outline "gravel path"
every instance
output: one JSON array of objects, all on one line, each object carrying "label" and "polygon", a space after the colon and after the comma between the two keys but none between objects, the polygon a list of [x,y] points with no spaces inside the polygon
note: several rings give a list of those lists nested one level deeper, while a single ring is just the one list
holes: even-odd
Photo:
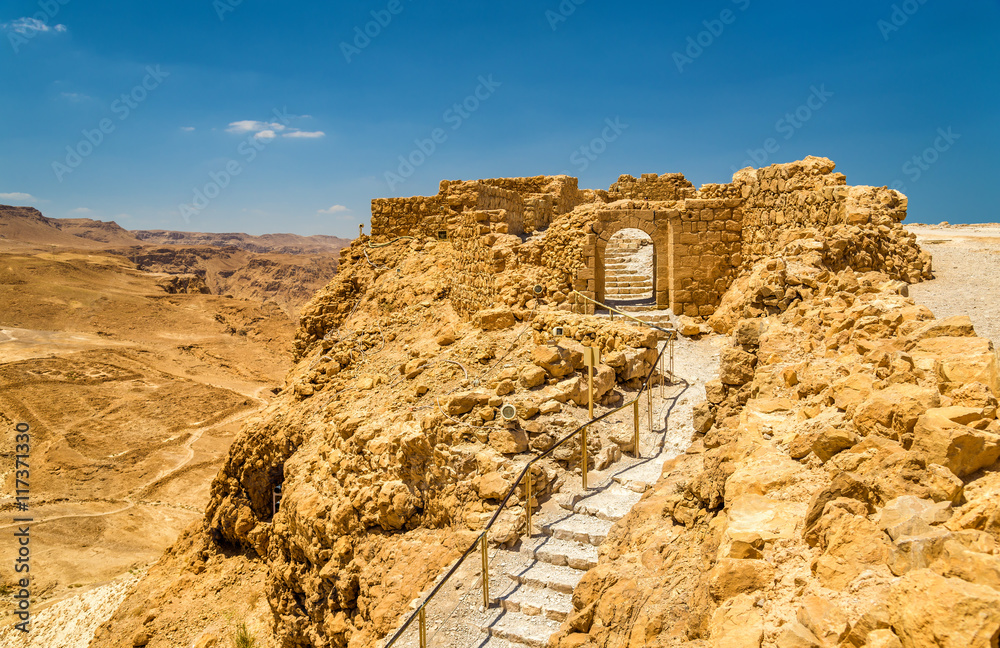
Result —
[{"label": "gravel path", "polygon": [[964,314],[971,318],[978,334],[992,340],[995,347],[1000,348],[1000,230],[1000,224],[968,226],[935,226],[917,225],[907,226],[908,230],[916,234],[918,243],[933,256],[933,269],[936,279],[910,286],[910,296],[933,311],[936,317],[941,318]]}]

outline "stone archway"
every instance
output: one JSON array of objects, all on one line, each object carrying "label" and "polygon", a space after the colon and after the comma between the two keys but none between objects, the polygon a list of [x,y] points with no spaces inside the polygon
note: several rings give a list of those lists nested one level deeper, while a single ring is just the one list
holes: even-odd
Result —
[{"label": "stone archway", "polygon": [[604,260],[604,302],[619,308],[642,307],[652,307],[655,303],[655,245],[651,237],[642,230],[635,228],[623,228],[610,237],[605,247]]},{"label": "stone archway", "polygon": [[637,210],[636,211],[606,212],[617,217],[615,221],[609,222],[603,219],[601,230],[596,240],[594,266],[594,284],[595,300],[604,303],[608,300],[607,281],[607,262],[608,244],[620,231],[629,229],[641,231],[652,243],[652,261],[651,284],[652,298],[649,303],[664,309],[668,304],[667,289],[668,283],[667,244],[666,232],[661,232],[655,222],[653,211]]}]

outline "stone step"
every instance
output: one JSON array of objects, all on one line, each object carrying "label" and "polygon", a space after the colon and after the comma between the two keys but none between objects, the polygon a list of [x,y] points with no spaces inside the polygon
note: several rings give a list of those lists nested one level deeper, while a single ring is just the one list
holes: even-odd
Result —
[{"label": "stone step", "polygon": [[620,288],[605,289],[609,297],[614,294],[625,296],[636,296],[645,294],[649,294],[652,292],[652,288],[626,288],[618,287]]},{"label": "stone step", "polygon": [[654,485],[661,477],[663,466],[663,462],[653,461],[648,461],[636,465],[615,475],[613,478],[615,482],[628,489],[637,493],[643,493]]},{"label": "stone step", "polygon": [[514,570],[506,576],[516,583],[526,586],[552,590],[554,592],[570,595],[584,574],[585,570],[564,566],[553,565],[545,562],[538,562],[519,570]]},{"label": "stone step", "polygon": [[598,557],[597,548],[590,544],[586,544],[573,541],[561,540],[545,535],[523,540],[520,552],[536,560],[555,566],[570,568],[577,570],[587,570],[597,565]]},{"label": "stone step", "polygon": [[505,612],[491,622],[481,627],[489,636],[520,643],[535,648],[545,648],[550,636],[559,630],[561,623],[538,616],[531,616],[515,612]]},{"label": "stone step", "polygon": [[595,517],[599,519],[613,522],[623,518],[641,498],[637,493],[617,483],[614,483],[598,491],[570,494],[559,501],[559,505],[563,508],[574,512]]},{"label": "stone step", "polygon": [[507,612],[518,613],[533,617],[540,616],[553,621],[564,621],[572,612],[573,607],[571,594],[562,593],[546,588],[521,585],[501,596],[491,599],[491,602]]},{"label": "stone step", "polygon": [[571,540],[582,543],[588,543],[597,547],[605,540],[613,522],[575,513],[561,519],[540,525],[540,529],[543,534],[562,540]]}]

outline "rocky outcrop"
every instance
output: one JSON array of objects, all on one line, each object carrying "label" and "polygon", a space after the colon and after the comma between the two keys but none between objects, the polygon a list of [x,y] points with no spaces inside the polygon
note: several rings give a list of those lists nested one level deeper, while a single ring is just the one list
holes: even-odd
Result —
[{"label": "rocky outcrop", "polygon": [[[729,345],[720,353],[720,379],[706,386],[707,401],[697,410],[705,436],[665,469],[661,480],[611,532],[600,563],[574,592],[575,617],[549,645],[561,647],[659,646],[838,647],[997,646],[1000,557],[996,499],[1000,461],[996,351],[988,340],[976,337],[966,317],[940,320],[905,296],[906,291],[888,274],[843,268],[819,250],[830,247],[819,237],[815,254],[803,255],[793,243],[752,267],[727,295],[712,324],[729,334]],[[762,303],[749,280],[777,288],[778,271],[795,267],[795,286],[809,286],[794,299]],[[628,591],[644,593],[629,600]]]}]

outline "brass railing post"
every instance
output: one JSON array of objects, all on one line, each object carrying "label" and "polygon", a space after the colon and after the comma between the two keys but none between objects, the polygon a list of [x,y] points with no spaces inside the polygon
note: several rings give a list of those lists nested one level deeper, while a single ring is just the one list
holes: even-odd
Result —
[{"label": "brass railing post", "polygon": [[484,609],[489,609],[489,572],[488,549],[487,533],[484,531],[481,540],[482,569],[483,593]]},{"label": "brass railing post", "polygon": [[639,440],[639,398],[638,395],[633,404],[633,413],[634,435],[634,455],[636,458],[640,458]]},{"label": "brass railing post", "polygon": [[420,648],[427,648],[426,629],[426,612],[424,607],[421,607],[419,613],[419,638]]},{"label": "brass railing post", "polygon": [[659,394],[661,399],[664,397],[664,384],[666,380],[666,376],[664,372],[664,357],[662,352],[659,357],[659,365],[660,377],[661,377]]},{"label": "brass railing post", "polygon": [[587,436],[587,426],[585,426],[582,431],[582,444],[581,448],[582,462],[582,486],[585,491],[588,487],[588,459]]},{"label": "brass railing post", "polygon": [[525,505],[526,509],[526,535],[529,540],[532,536],[532,480],[531,469],[529,465],[526,476],[526,501]]},{"label": "brass railing post", "polygon": [[647,382],[647,394],[648,416],[648,421],[650,433],[654,433],[653,424],[653,420],[652,391],[651,387]]}]

